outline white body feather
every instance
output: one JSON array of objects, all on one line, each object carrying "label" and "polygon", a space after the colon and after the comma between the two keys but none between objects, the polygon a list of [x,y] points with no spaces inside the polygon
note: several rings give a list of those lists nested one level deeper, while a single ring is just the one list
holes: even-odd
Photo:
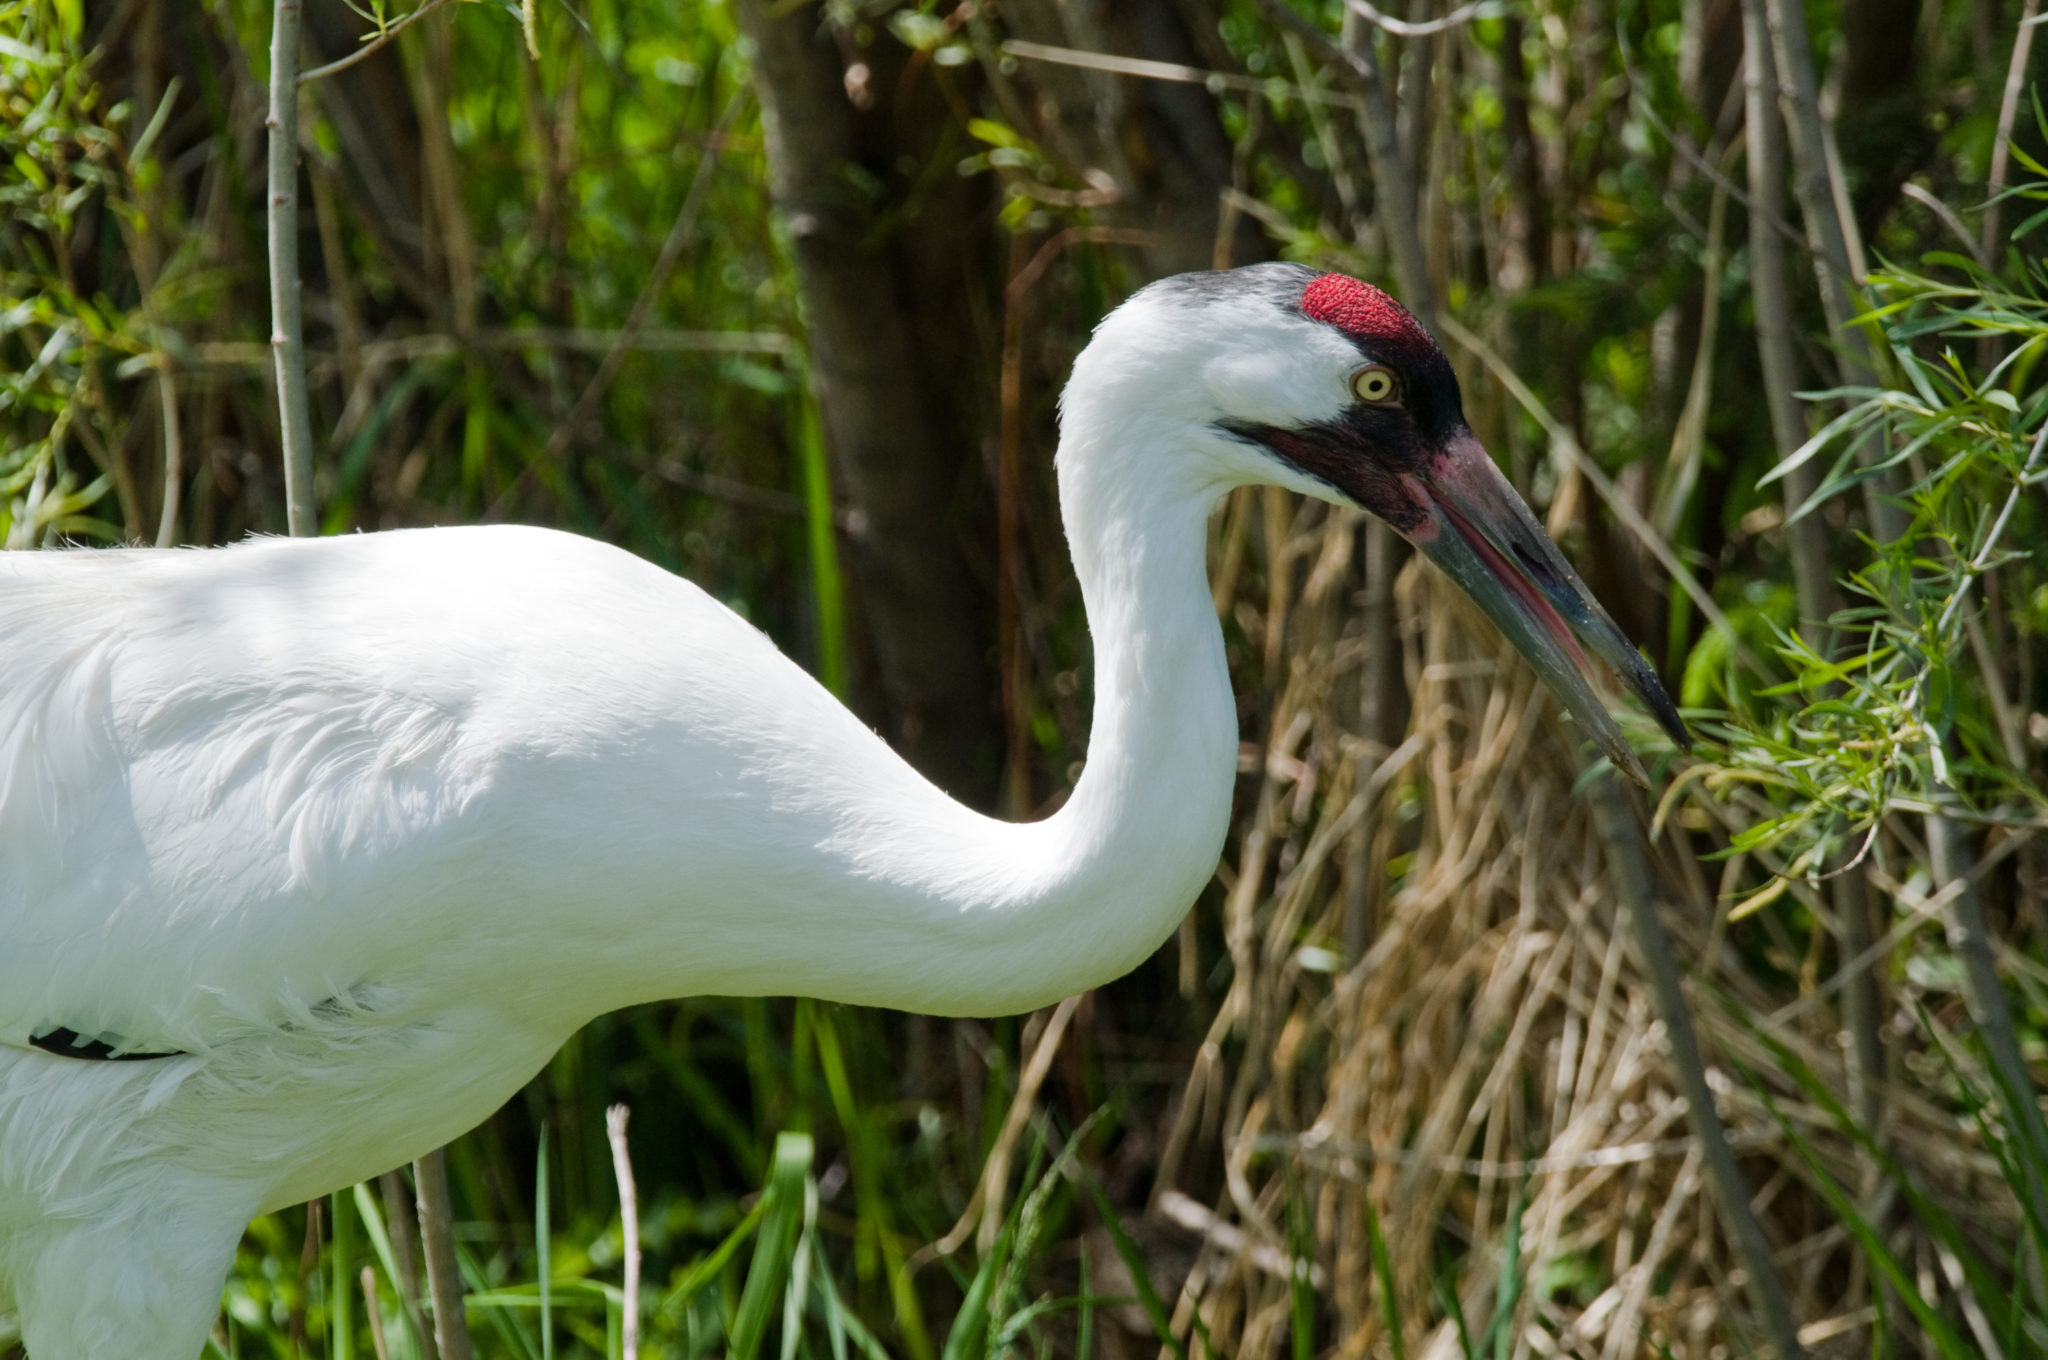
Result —
[{"label": "white body feather", "polygon": [[[204,550],[0,554],[0,1316],[17,1311],[33,1360],[190,1360],[215,1312],[221,1276],[247,1217],[375,1175],[471,1127],[516,1090],[577,1027],[607,1008],[673,995],[786,993],[954,1014],[1025,1010],[1122,974],[1167,936],[1210,874],[1227,825],[1237,746],[1232,700],[1202,563],[1206,515],[1220,489],[1251,480],[1329,491],[1212,428],[1218,414],[1303,422],[1340,408],[1355,349],[1261,302],[1233,316],[1226,302],[1142,295],[1105,322],[1067,389],[1061,454],[1062,502],[1097,645],[1098,706],[1087,771],[1064,810],[1038,825],[1005,825],[961,808],[931,786],[753,628],[695,587],[621,551],[563,534],[517,527],[418,531]],[[80,1062],[26,1047],[30,1037],[60,1026],[131,1049],[190,1055],[136,1062]]]}]

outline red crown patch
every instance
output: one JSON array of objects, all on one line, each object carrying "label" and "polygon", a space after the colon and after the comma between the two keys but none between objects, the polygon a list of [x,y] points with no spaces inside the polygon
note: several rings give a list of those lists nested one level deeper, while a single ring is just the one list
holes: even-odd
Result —
[{"label": "red crown patch", "polygon": [[1425,354],[1436,350],[1435,343],[1410,312],[1390,295],[1371,285],[1342,274],[1328,272],[1309,282],[1301,301],[1302,312],[1311,319],[1335,326],[1355,339],[1395,349]]}]

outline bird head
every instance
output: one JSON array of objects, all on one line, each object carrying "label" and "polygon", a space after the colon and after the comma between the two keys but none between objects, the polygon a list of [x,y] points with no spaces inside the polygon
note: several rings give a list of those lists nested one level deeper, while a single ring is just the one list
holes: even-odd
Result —
[{"label": "bird head", "polygon": [[1675,743],[1690,747],[1685,727],[1652,668],[1583,584],[1467,425],[1456,374],[1434,339],[1408,310],[1382,290],[1348,276],[1283,263],[1168,278],[1141,291],[1107,320],[1090,349],[1121,370],[1110,381],[1127,397],[1171,383],[1173,405],[1193,420],[1180,445],[1193,446],[1206,484],[1276,484],[1371,513],[1384,521],[1460,586],[1525,656],[1617,768],[1642,784],[1643,770],[1594,690],[1602,667],[1640,699]]}]

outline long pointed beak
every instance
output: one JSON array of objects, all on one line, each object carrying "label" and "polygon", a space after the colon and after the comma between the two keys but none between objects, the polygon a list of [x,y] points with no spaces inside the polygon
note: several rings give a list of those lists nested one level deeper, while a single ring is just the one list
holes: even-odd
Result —
[{"label": "long pointed beak", "polygon": [[1646,705],[1675,744],[1690,750],[1691,740],[1676,710],[1649,663],[1590,594],[1476,438],[1461,427],[1440,455],[1401,477],[1409,496],[1427,512],[1401,532],[1462,587],[1529,661],[1617,768],[1645,787],[1647,776],[1596,692],[1589,650]]}]

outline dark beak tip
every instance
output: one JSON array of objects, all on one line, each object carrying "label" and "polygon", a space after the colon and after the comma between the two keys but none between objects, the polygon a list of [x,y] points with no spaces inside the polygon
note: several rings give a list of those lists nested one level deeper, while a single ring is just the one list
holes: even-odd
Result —
[{"label": "dark beak tip", "polygon": [[1651,706],[1653,714],[1664,732],[1679,749],[1689,754],[1694,750],[1693,738],[1682,717],[1666,692],[1659,686],[1654,694]]}]

